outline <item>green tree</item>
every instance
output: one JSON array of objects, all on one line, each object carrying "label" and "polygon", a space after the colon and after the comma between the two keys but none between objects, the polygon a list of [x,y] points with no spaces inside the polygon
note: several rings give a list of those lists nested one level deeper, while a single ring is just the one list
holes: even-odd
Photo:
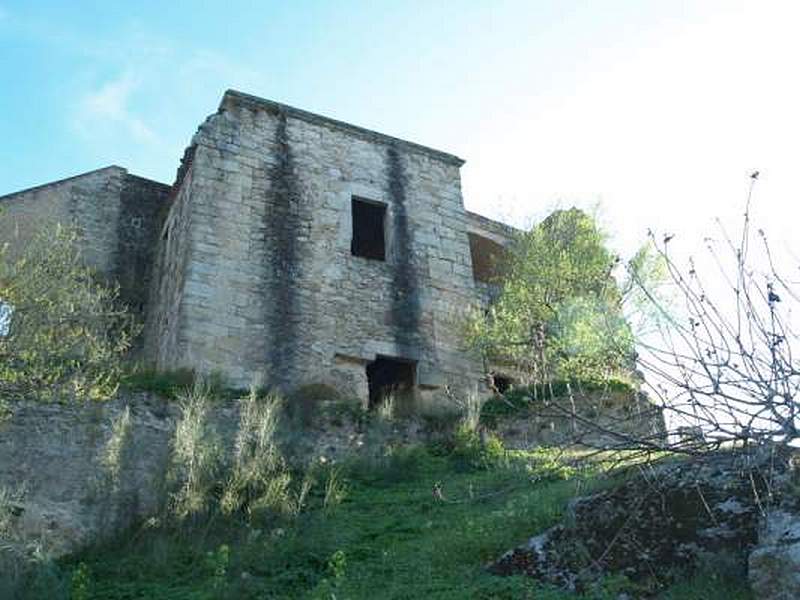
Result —
[{"label": "green tree", "polygon": [[503,266],[500,295],[485,313],[475,315],[470,324],[468,337],[490,362],[511,364],[527,373],[532,383],[544,383],[557,379],[599,379],[628,368],[633,351],[633,335],[622,311],[623,295],[612,274],[620,260],[606,247],[606,237],[591,216],[577,208],[554,212],[527,232],[520,234]]},{"label": "green tree", "polygon": [[132,318],[119,301],[118,288],[103,281],[82,259],[77,231],[59,225],[56,229],[45,229],[28,242],[18,256],[12,256],[7,244],[0,248],[0,390],[0,401],[25,397],[52,400],[107,399],[116,392],[122,369],[122,357],[129,348],[137,328]]}]

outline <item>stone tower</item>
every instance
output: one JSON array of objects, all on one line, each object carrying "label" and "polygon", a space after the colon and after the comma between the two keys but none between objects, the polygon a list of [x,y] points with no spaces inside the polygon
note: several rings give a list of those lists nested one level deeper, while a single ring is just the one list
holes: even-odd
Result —
[{"label": "stone tower", "polygon": [[481,297],[473,278],[469,234],[479,223],[464,210],[460,187],[461,158],[236,91],[227,91],[218,110],[199,129],[186,152],[161,234],[147,335],[147,347],[160,368],[193,367],[207,372],[220,371],[238,386],[255,382],[285,390],[309,383],[325,383],[366,398],[369,386],[403,383],[414,385],[423,396],[446,385],[478,381],[482,366],[461,346],[461,318]]}]

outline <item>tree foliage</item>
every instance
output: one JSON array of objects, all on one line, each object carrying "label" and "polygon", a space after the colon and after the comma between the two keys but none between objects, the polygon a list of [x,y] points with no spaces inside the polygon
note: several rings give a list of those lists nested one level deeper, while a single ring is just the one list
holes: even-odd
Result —
[{"label": "tree foliage", "polygon": [[0,336],[0,399],[6,400],[24,397],[51,400],[106,399],[115,393],[121,373],[121,359],[130,346],[136,327],[131,317],[119,301],[118,288],[103,281],[82,259],[77,231],[59,225],[55,230],[44,230],[34,237],[17,256],[12,256],[7,244],[0,249]]},{"label": "tree foliage", "polygon": [[491,362],[508,362],[525,371],[534,383],[570,378],[595,379],[625,368],[632,354],[633,337],[622,311],[622,292],[611,274],[619,259],[606,247],[606,237],[591,216],[578,209],[557,210],[527,232],[520,234],[504,266],[500,296],[485,313],[476,315],[470,322],[469,339]]}]

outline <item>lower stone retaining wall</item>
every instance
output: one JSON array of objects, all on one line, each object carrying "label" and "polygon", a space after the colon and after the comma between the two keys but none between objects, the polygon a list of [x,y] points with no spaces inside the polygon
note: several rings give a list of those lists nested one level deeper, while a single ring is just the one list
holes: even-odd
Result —
[{"label": "lower stone retaining wall", "polygon": [[[65,554],[114,535],[162,511],[168,495],[167,481],[176,426],[181,415],[179,403],[145,393],[126,393],[105,404],[62,405],[25,402],[14,404],[11,417],[0,423],[0,491],[11,494],[11,506],[4,507],[0,492],[0,510],[11,511],[10,531],[0,531],[0,539],[25,548],[37,543],[54,556]],[[434,436],[442,436],[458,416],[441,417],[425,426],[421,420],[407,419],[381,421],[373,414],[366,421],[357,413],[358,408],[347,404],[318,401],[298,410],[297,404],[289,405],[277,437],[288,459],[301,468],[311,462],[336,462],[353,455],[383,454],[389,446],[408,445],[423,442]],[[508,448],[525,448],[568,441],[573,430],[568,420],[546,415],[525,414],[503,419],[495,430]],[[231,455],[239,424],[239,403],[235,401],[214,401],[208,413],[209,424],[219,436],[226,457]],[[606,411],[634,411],[634,404],[618,397]]]},{"label": "lower stone retaining wall", "polygon": [[[145,393],[124,394],[104,404],[66,405],[24,402],[13,405],[12,417],[0,422],[0,492],[6,491],[12,499],[11,506],[3,507],[0,494],[0,510],[11,511],[10,532],[0,531],[0,541],[9,541],[20,548],[41,545],[50,555],[59,556],[114,535],[158,513],[164,507],[168,492],[167,481],[176,426],[181,413],[178,403]],[[315,415],[313,424],[304,424],[289,415],[279,437],[288,457],[298,462],[335,461],[371,446],[367,433],[346,414],[340,415],[327,411],[324,420]],[[208,414],[210,424],[218,435],[226,455],[230,457],[239,423],[239,402],[221,401],[213,404]],[[414,424],[409,423],[388,428],[378,450],[383,451],[386,443],[412,443],[421,441],[421,430]],[[127,410],[128,427],[120,428]]]},{"label": "lower stone retaining wall", "polygon": [[[0,425],[0,487],[21,497],[12,508],[11,539],[21,545],[40,544],[55,555],[66,553],[101,538],[108,532],[119,531],[152,514],[158,509],[170,455],[170,446],[178,410],[176,406],[144,395],[137,395],[100,405],[65,406],[54,404],[21,403],[14,406],[12,416]],[[130,411],[130,426],[118,449],[118,466],[112,466],[108,460],[113,425],[121,418],[127,406]]]}]

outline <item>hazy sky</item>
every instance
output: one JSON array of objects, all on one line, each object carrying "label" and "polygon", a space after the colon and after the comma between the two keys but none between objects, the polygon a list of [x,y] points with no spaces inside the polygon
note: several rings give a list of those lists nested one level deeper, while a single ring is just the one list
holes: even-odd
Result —
[{"label": "hazy sky", "polygon": [[758,168],[762,174],[756,199],[757,218],[777,243],[790,250],[800,218],[800,2],[633,1],[269,2],[214,1],[61,2],[0,0],[0,194],[114,163],[147,177],[171,183],[183,148],[203,118],[214,111],[225,88],[235,88],[451,152],[466,159],[462,184],[468,209],[518,221],[541,216],[556,204],[590,206],[601,201],[603,218],[617,246],[628,253],[650,228],[676,233],[688,246],[712,230],[712,217],[736,218],[741,212],[750,171]]}]

